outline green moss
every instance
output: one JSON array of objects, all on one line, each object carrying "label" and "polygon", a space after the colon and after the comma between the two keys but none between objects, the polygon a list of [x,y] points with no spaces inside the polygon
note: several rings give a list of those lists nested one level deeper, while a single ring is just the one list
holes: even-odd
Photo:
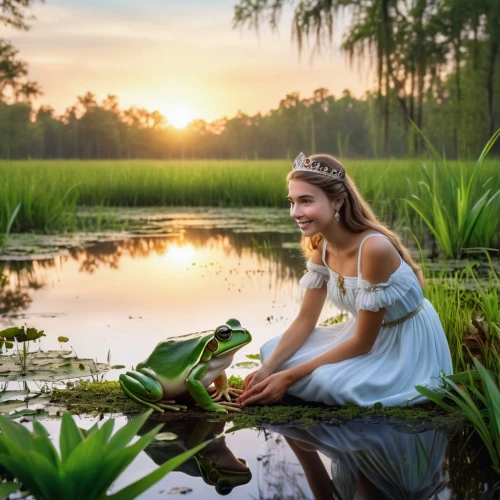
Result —
[{"label": "green moss", "polygon": [[54,389],[52,393],[51,403],[63,406],[72,413],[76,414],[95,413],[139,413],[146,408],[134,401],[124,394],[118,382],[112,381],[95,382],[81,381],[72,387],[67,389]]},{"label": "green moss", "polygon": [[[357,418],[371,418],[401,421],[410,427],[414,424],[449,429],[460,427],[466,422],[461,411],[447,413],[431,403],[415,407],[390,407],[364,408],[353,405],[342,407],[333,407],[317,404],[307,404],[296,398],[287,397],[282,405],[256,406],[247,407],[240,413],[231,412],[226,415],[216,414],[195,408],[179,412],[165,412],[161,417],[162,422],[193,417],[214,421],[232,421],[234,425],[231,430],[259,427],[263,424],[274,424],[297,423],[303,425],[312,425],[321,423],[340,424],[345,421]],[[142,412],[146,408],[133,401],[124,394],[118,382],[111,381],[97,382],[82,381],[67,389],[54,389],[50,403],[62,406],[74,414],[97,413],[119,413],[130,414]],[[228,381],[232,387],[242,387],[243,380],[239,377],[231,376]]]},{"label": "green moss", "polygon": [[231,375],[228,380],[230,387],[233,387],[238,389],[242,389],[243,387],[243,380],[242,378],[237,376]]},{"label": "green moss", "polygon": [[257,427],[263,424],[275,424],[296,423],[306,425],[312,425],[321,423],[340,424],[345,421],[357,418],[378,419],[382,418],[393,421],[404,421],[408,426],[425,424],[429,426],[450,429],[463,426],[465,420],[460,410],[449,414],[432,404],[416,407],[390,407],[366,408],[350,405],[343,407],[332,407],[321,405],[292,404],[288,405],[258,406],[248,407],[240,414],[233,417],[234,426],[232,430],[244,428]]}]

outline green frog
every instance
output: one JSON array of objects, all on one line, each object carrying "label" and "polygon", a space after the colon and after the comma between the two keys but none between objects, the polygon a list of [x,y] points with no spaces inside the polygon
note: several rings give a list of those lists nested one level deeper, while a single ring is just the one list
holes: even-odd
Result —
[{"label": "green frog", "polygon": [[[163,413],[165,409],[178,411],[187,407],[174,403],[176,398],[188,392],[199,406],[205,410],[223,413],[240,410],[236,404],[231,402],[231,396],[241,395],[241,390],[229,387],[224,370],[231,365],[235,352],[251,341],[251,335],[240,323],[237,319],[232,318],[212,331],[205,331],[167,339],[159,343],[148,358],[137,365],[136,370],[127,372],[119,376],[121,388],[128,396],[141,404]],[[207,389],[213,382],[216,390],[210,395]]]}]

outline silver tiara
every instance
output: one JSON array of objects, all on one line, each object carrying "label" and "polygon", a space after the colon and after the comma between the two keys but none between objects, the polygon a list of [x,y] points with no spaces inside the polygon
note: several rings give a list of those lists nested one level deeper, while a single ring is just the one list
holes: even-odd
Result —
[{"label": "silver tiara", "polygon": [[331,169],[327,166],[318,161],[309,158],[305,156],[303,152],[301,152],[294,161],[292,165],[292,170],[300,170],[305,171],[314,172],[331,177],[335,177],[344,180],[344,173],[340,170],[335,169]]}]

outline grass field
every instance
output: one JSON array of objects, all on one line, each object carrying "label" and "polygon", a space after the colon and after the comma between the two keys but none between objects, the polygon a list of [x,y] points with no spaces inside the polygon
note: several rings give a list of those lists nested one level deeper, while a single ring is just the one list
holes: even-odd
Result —
[{"label": "grass field", "polygon": [[[21,203],[19,211],[12,225],[11,231],[64,231],[76,229],[76,206],[218,206],[231,207],[254,206],[287,207],[285,177],[290,168],[289,161],[144,161],[59,161],[32,161],[0,162],[0,231],[4,234],[15,208]],[[418,192],[425,177],[419,160],[346,160],[346,169],[378,216],[392,227],[408,226],[411,232],[421,236],[423,228],[422,218],[405,202]],[[495,191],[500,189],[500,177],[498,173],[498,161],[491,160],[484,163],[476,175],[469,194],[472,199],[479,199],[487,188]],[[474,243],[490,247],[498,240],[499,227],[500,195],[486,208],[487,234],[481,238],[491,240]],[[472,170],[472,164],[450,163],[436,166],[437,184],[446,186],[452,177],[468,176]],[[439,204],[450,204],[448,217],[453,218],[454,203],[435,192]]]}]

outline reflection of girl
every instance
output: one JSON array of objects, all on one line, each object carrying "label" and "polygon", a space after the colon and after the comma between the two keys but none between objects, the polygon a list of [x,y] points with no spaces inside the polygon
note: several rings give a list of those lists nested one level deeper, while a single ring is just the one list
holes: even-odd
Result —
[{"label": "reflection of girl", "polygon": [[[430,498],[443,488],[445,481],[442,471],[447,441],[443,434],[435,430],[429,430],[419,434],[408,434],[395,431],[388,423],[368,424],[357,422],[351,422],[338,426],[321,425],[304,429],[286,426],[271,428],[284,436],[303,467],[310,486],[316,498],[329,498],[375,500],[383,499],[398,500],[413,500]],[[331,459],[332,483],[316,450],[320,451]]]},{"label": "reflection of girl", "polygon": [[[417,403],[425,400],[415,389],[414,385],[434,386],[442,370],[449,375],[452,371],[449,348],[439,320],[433,307],[423,296],[421,272],[395,234],[379,223],[338,161],[327,155],[314,155],[307,158],[301,153],[294,162],[288,181],[291,215],[297,222],[302,233],[303,246],[309,257],[307,272],[300,283],[306,289],[299,314],[284,334],[265,343],[261,349],[262,367],[245,378],[245,391],[238,401],[241,406],[254,403],[270,403],[278,400],[287,392],[305,400],[342,405],[350,401],[362,406],[370,406],[378,402],[389,407]],[[327,295],[339,309],[349,311],[353,317],[349,321],[325,327],[315,327]]]}]

